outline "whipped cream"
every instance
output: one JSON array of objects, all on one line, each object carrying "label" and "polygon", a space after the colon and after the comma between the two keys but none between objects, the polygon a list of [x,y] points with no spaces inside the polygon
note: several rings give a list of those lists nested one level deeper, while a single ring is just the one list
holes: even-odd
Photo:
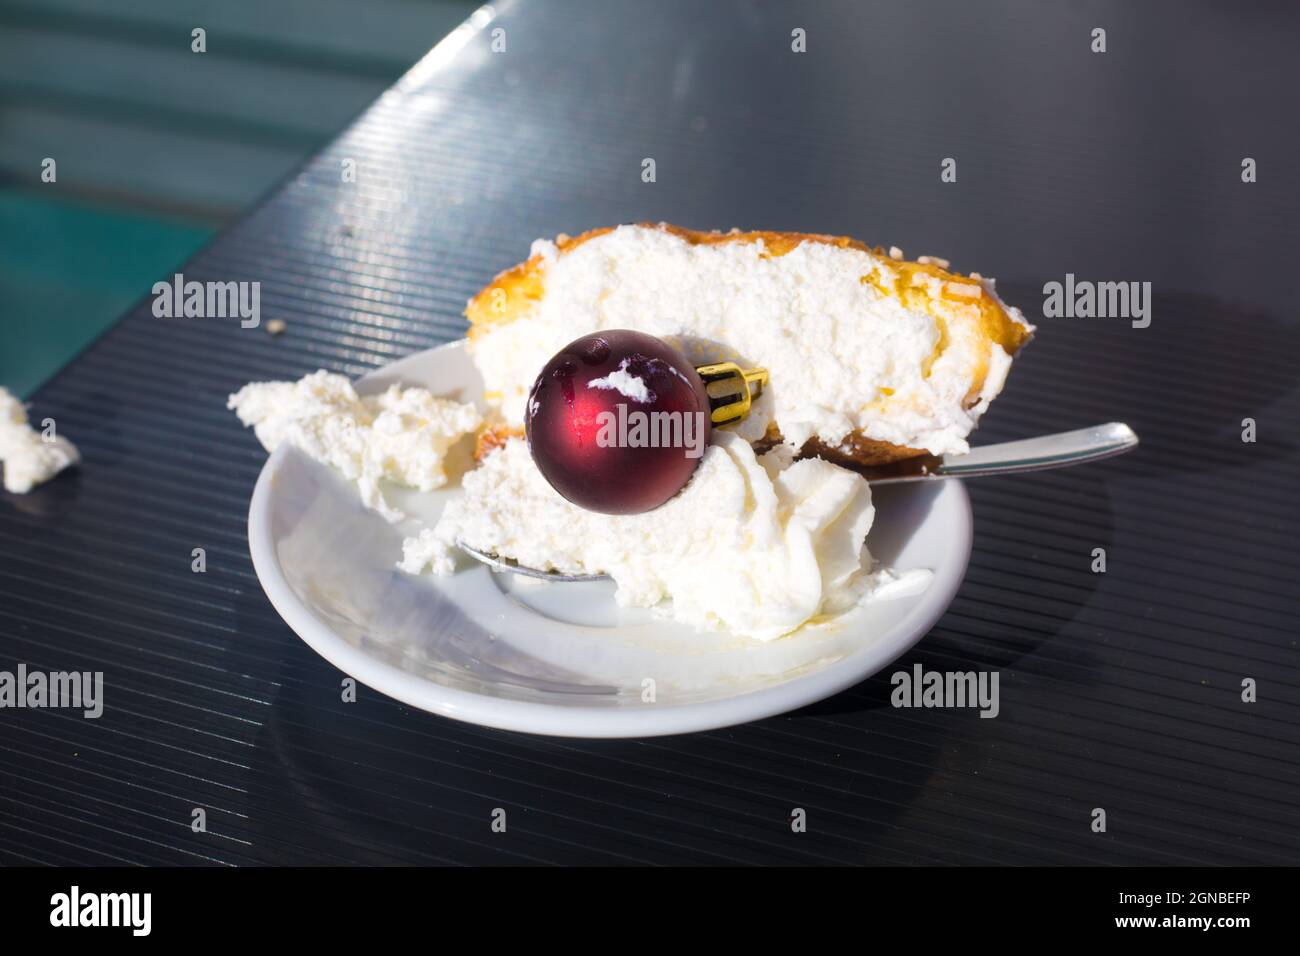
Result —
[{"label": "whipped cream", "polygon": [[[650,403],[655,401],[656,396],[647,386],[644,379],[627,371],[630,359],[623,359],[618,369],[603,377],[594,379],[588,382],[587,387],[604,390],[615,390],[625,397],[643,403]],[[677,369],[671,369],[675,374]]]},{"label": "whipped cream", "polygon": [[[626,328],[661,336],[677,345],[696,364],[729,360],[770,369],[771,382],[737,430],[749,441],[759,440],[775,419],[786,442],[797,448],[813,436],[834,447],[853,431],[893,444],[943,454],[968,452],[966,437],[1003,385],[1012,357],[973,323],[950,323],[946,334],[934,317],[876,289],[870,278],[891,289],[901,264],[862,250],[807,241],[782,256],[770,256],[761,241],[693,245],[668,231],[639,226],[622,226],[560,253],[553,244],[540,239],[532,248],[544,263],[543,293],[530,310],[513,322],[487,327],[471,338],[469,349],[506,424],[522,427],[527,391],[546,360],[576,336],[603,329]],[[995,297],[991,279],[971,280],[970,289]],[[942,281],[922,275],[934,297],[940,296]],[[1004,307],[1013,320],[1029,329],[1018,310]]]},{"label": "whipped cream", "polygon": [[449,501],[435,527],[405,541],[401,569],[415,575],[429,568],[441,575],[455,571],[456,541],[542,570],[609,574],[617,585],[616,599],[624,606],[654,607],[698,629],[726,630],[766,642],[813,622],[848,611],[885,586],[901,592],[928,581],[929,572],[871,572],[865,539],[874,517],[869,486],[861,476],[818,458],[792,462],[788,453],[757,457],[749,444],[731,430],[719,430],[686,488],[658,509],[636,515],[605,515],[584,510],[559,497],[538,470],[523,439],[510,439],[463,478],[463,494]]},{"label": "whipped cream", "polygon": [[80,454],[71,442],[57,434],[48,439],[30,425],[25,405],[4,388],[0,388],[0,461],[3,465],[4,489],[10,493],[25,494],[80,460]]},{"label": "whipped cream", "polygon": [[482,419],[475,406],[437,397],[424,388],[392,386],[378,395],[359,396],[346,376],[320,370],[296,382],[250,383],[228,398],[228,406],[245,426],[252,425],[259,441],[269,453],[286,442],[357,483],[364,504],[393,523],[406,516],[386,501],[379,482],[385,481],[427,492],[446,484],[445,458],[452,445],[481,426]]}]

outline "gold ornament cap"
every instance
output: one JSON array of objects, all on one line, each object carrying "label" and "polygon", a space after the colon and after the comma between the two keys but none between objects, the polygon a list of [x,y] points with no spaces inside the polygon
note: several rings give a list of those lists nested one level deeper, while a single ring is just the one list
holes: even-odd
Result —
[{"label": "gold ornament cap", "polygon": [[696,370],[704,384],[709,397],[712,425],[726,425],[741,421],[749,414],[753,400],[759,396],[769,381],[769,372],[763,368],[743,369],[733,361],[697,366]]}]

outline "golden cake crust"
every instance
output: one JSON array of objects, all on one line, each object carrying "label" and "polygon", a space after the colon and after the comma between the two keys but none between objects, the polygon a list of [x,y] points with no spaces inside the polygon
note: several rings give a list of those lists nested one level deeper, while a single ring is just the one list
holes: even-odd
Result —
[{"label": "golden cake crust", "polygon": [[474,454],[475,460],[481,462],[486,456],[502,447],[512,438],[525,438],[525,430],[497,424],[484,427],[479,433],[476,439]]},{"label": "golden cake crust", "polygon": [[[806,233],[762,231],[698,231],[663,223],[638,223],[640,227],[670,233],[694,245],[719,245],[729,243],[763,243],[766,256],[780,257],[806,242],[856,249],[891,261],[893,279],[885,282],[876,272],[861,280],[909,307],[932,315],[940,326],[939,351],[944,347],[950,323],[969,323],[985,338],[1014,356],[1031,336],[1031,329],[1014,319],[979,278],[948,271],[944,262],[929,259],[907,260],[849,237]],[[492,328],[512,322],[527,313],[544,294],[545,259],[536,255],[502,272],[468,302],[465,314],[470,323],[469,336],[472,340]],[[902,447],[855,432],[834,448],[813,438],[802,447],[801,455],[822,457],[844,465],[875,466],[926,454],[924,450]],[[575,237],[562,234],[554,240],[560,256],[618,227],[592,229]],[[976,403],[983,388],[987,367],[981,370],[967,396],[967,408]],[[480,442],[480,452],[485,455],[500,437]],[[779,441],[780,433],[771,428],[763,443]]]}]

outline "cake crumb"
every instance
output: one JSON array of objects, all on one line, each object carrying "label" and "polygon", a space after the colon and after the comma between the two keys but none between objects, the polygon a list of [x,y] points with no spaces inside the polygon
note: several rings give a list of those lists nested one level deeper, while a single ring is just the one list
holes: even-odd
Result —
[{"label": "cake crumb", "polygon": [[79,463],[80,455],[75,446],[65,438],[55,432],[53,419],[43,419],[40,432],[30,425],[25,403],[0,386],[0,460],[4,490],[14,494],[25,494],[69,467]]}]

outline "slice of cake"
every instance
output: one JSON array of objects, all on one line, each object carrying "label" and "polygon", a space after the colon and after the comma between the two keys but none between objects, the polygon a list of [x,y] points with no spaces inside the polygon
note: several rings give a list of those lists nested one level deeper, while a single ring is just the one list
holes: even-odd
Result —
[{"label": "slice of cake", "polygon": [[1021,314],[998,299],[991,280],[949,272],[941,259],[909,261],[844,237],[772,232],[701,233],[666,225],[623,225],[534,244],[530,259],[499,275],[468,304],[470,352],[480,370],[499,432],[522,433],[526,394],[544,363],[568,342],[589,332],[620,327],[650,333],[674,343],[696,364],[729,361],[770,370],[770,383],[737,431],[757,445],[782,441],[805,454],[864,465],[885,463],[922,454],[958,454],[968,450],[967,436],[1003,385],[1013,357],[1034,331]]}]

